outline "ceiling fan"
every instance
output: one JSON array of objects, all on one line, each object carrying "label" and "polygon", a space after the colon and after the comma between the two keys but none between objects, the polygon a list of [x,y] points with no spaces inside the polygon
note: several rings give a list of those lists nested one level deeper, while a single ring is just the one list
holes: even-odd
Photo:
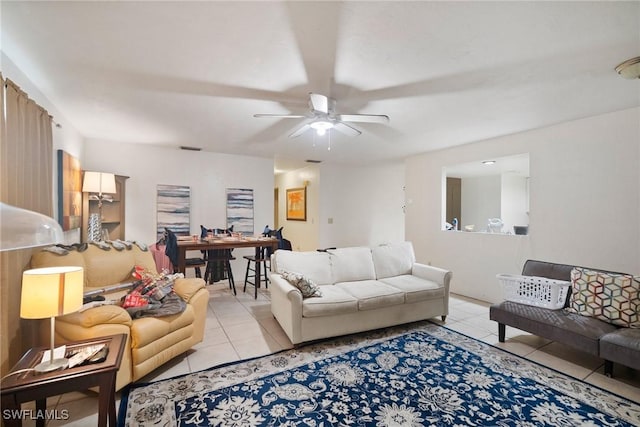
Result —
[{"label": "ceiling fan", "polygon": [[354,127],[345,123],[346,122],[381,123],[388,123],[389,117],[385,115],[355,114],[339,114],[335,112],[336,101],[324,95],[313,93],[309,93],[309,102],[310,112],[305,115],[260,114],[254,114],[254,117],[261,118],[304,118],[311,119],[288,136],[294,138],[299,136],[311,128],[316,131],[318,135],[323,135],[328,131],[333,129],[349,136],[359,136],[362,132]]}]

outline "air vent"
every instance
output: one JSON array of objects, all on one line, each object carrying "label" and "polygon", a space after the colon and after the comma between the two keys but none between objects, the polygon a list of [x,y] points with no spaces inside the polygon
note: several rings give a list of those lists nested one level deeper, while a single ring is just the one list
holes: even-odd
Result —
[{"label": "air vent", "polygon": [[309,163],[313,163],[317,164],[323,162],[320,160],[307,159],[306,162]]},{"label": "air vent", "polygon": [[180,145],[180,149],[190,151],[200,151],[203,150],[199,147],[181,146]]}]

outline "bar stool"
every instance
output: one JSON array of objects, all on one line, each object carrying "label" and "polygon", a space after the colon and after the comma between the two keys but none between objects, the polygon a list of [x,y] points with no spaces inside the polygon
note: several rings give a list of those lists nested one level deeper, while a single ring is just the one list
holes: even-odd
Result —
[{"label": "bar stool", "polygon": [[[242,257],[247,260],[247,267],[245,273],[244,287],[243,291],[246,292],[247,283],[254,286],[254,298],[257,299],[257,294],[261,281],[264,280],[265,288],[268,288],[268,269],[270,269],[270,261],[266,247],[257,247],[255,254],[251,256],[247,255]],[[248,280],[253,278],[253,281]]]}]

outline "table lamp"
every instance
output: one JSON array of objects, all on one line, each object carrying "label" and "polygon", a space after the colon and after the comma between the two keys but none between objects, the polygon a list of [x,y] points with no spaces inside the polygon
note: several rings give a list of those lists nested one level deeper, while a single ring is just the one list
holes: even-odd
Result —
[{"label": "table lamp", "polygon": [[111,201],[111,197],[104,194],[115,194],[116,190],[115,175],[111,173],[107,173],[90,171],[85,171],[84,174],[82,192],[97,193],[90,196],[91,199],[98,201],[98,214],[92,213],[89,218],[88,241],[102,241],[102,206],[104,200]]},{"label": "table lamp", "polygon": [[50,357],[48,361],[38,364],[35,368],[35,372],[47,372],[68,367],[68,359],[64,358],[54,359],[54,347],[55,317],[75,312],[83,306],[83,289],[84,275],[83,268],[73,266],[71,267],[52,267],[27,270],[23,272],[21,299],[20,317],[26,319],[42,319],[50,317],[51,336],[50,341]]}]

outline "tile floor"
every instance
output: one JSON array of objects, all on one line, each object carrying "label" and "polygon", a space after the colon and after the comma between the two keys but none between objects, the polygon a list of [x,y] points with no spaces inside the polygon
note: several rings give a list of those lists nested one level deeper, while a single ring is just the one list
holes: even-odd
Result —
[{"label": "tile floor", "polygon": [[[141,382],[155,381],[205,369],[220,364],[268,354],[293,347],[271,314],[268,290],[262,290],[255,300],[252,292],[243,293],[239,286],[237,296],[233,296],[225,282],[208,286],[211,295],[204,341],[182,356],[176,358],[142,379]],[[507,339],[505,343],[499,343],[497,333],[497,324],[489,319],[489,304],[484,302],[452,294],[450,301],[450,313],[444,325],[449,328],[575,377],[640,403],[640,372],[618,365],[614,369],[614,378],[608,378],[603,373],[603,362],[599,359],[574,350],[561,344],[544,339],[507,326]],[[97,424],[97,396],[90,393],[71,393],[48,399],[49,409],[67,410],[71,418],[65,421],[49,421],[46,426],[88,426]],[[24,422],[25,426],[36,425]],[[117,396],[119,406],[120,392]]]}]

